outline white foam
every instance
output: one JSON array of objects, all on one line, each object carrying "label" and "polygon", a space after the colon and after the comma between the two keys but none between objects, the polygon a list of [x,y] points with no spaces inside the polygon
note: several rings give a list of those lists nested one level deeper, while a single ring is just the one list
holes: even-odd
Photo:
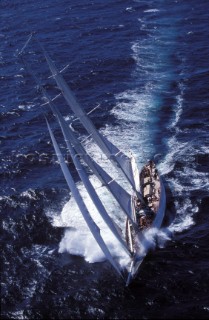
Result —
[{"label": "white foam", "polygon": [[176,213],[176,217],[172,224],[170,225],[168,229],[172,232],[181,232],[191,228],[195,223],[193,217],[198,211],[199,209],[197,204],[193,203],[192,202],[190,198],[185,197],[181,202],[180,202],[176,200],[175,203]]},{"label": "white foam", "polygon": [[178,131],[177,129],[177,125],[180,119],[181,115],[183,111],[183,103],[184,99],[183,97],[184,93],[184,89],[185,89],[183,84],[181,83],[179,83],[178,86],[180,91],[176,98],[176,104],[174,106],[175,110],[174,111],[174,117],[170,125],[169,124],[169,128],[175,128],[176,131]]},{"label": "white foam", "polygon": [[35,105],[36,104],[28,104],[26,105],[20,105],[19,104],[18,109],[23,110],[28,110],[32,109]]},{"label": "white foam", "polygon": [[162,175],[163,174],[167,174],[172,171],[175,165],[176,158],[178,157],[180,153],[185,150],[186,147],[188,147],[188,143],[179,143],[175,135],[171,137],[167,142],[169,149],[164,159],[159,163],[158,168]]},{"label": "white foam", "polygon": [[144,234],[144,239],[141,244],[141,255],[144,256],[151,250],[153,250],[157,247],[163,248],[164,247],[166,242],[171,239],[171,231],[165,228],[160,230],[156,228],[149,228]]},{"label": "white foam", "polygon": [[153,8],[153,9],[144,10],[145,13],[148,13],[159,12],[159,9],[157,9]]},{"label": "white foam", "polygon": [[[112,109],[112,113],[116,117],[122,122],[120,127],[116,128],[115,133],[111,135],[111,138],[116,145],[121,149],[125,149],[131,151],[135,155],[138,165],[141,166],[149,159],[153,149],[153,137],[152,130],[155,131],[157,119],[158,118],[152,115],[156,115],[156,106],[153,102],[154,100],[149,88],[146,93],[141,93],[136,90],[129,90],[119,94],[115,97],[117,102],[116,107]],[[105,134],[109,135],[110,130],[110,126],[106,126]]]},{"label": "white foam", "polygon": [[22,320],[25,319],[25,309],[22,310],[12,311],[9,312],[11,318],[16,319]]},{"label": "white foam", "polygon": [[[71,254],[79,255],[84,257],[86,261],[93,263],[102,261],[106,258],[90,232],[87,225],[78,208],[73,198],[71,198],[69,202],[67,202],[62,211],[61,216],[63,226],[68,226],[71,228],[66,229],[65,234],[59,245],[59,252],[63,252],[67,251]],[[121,265],[123,266],[127,264],[128,258],[121,245],[116,238],[115,238],[98,213],[92,202],[82,185],[78,183],[78,187],[83,198],[92,217],[101,230],[101,235],[103,238],[114,258],[117,258]],[[101,188],[99,182],[95,177],[91,177],[91,182],[93,183],[109,214],[123,231],[125,228],[125,221],[118,206],[106,190],[105,188]]]},{"label": "white foam", "polygon": [[177,219],[173,222],[169,228],[170,231],[173,232],[182,232],[188,229],[193,225],[194,225],[194,221],[192,216],[188,215],[184,215],[180,218],[182,219]]},{"label": "white foam", "polygon": [[132,7],[128,7],[127,6],[126,11],[131,12],[135,11],[136,10]]},{"label": "white foam", "polygon": [[37,198],[35,190],[34,190],[30,188],[29,190],[28,188],[28,190],[21,193],[20,195],[24,197],[27,197],[32,200],[36,200]]},{"label": "white foam", "polygon": [[199,147],[200,153],[205,154],[209,153],[209,146],[205,145],[206,146],[202,145],[199,145]]}]

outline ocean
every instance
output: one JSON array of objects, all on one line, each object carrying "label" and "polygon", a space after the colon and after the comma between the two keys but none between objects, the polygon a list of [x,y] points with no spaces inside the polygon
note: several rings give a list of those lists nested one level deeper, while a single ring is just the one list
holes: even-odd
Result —
[{"label": "ocean", "polygon": [[[1,319],[209,319],[209,232],[209,224],[207,216],[209,205],[209,48],[208,41],[209,19],[209,1],[121,0],[110,1],[92,0],[10,1],[2,0],[0,4],[1,11],[0,32],[1,125],[0,130],[1,162],[0,166],[1,254]],[[140,169],[149,159],[154,159],[165,183],[167,196],[167,205],[165,219],[162,229],[150,236],[151,248],[141,266],[138,276],[128,288],[106,260],[88,230],[67,186],[56,158],[47,128],[44,115],[48,118],[78,187],[85,199],[90,212],[94,211],[69,156],[64,149],[64,142],[58,125],[28,69],[34,72],[52,99],[60,93],[52,78],[38,42],[33,38],[24,49],[24,62],[18,55],[32,31],[61,71],[86,113],[96,108],[90,115],[97,129],[110,139],[117,147],[127,154],[134,153]],[[63,98],[59,96],[53,101],[68,122],[84,141],[89,153],[124,185],[123,178],[113,170],[73,115]],[[126,218],[102,186],[96,182],[96,189],[104,200],[111,215],[123,231]],[[114,257],[123,269],[127,259],[119,246],[99,221],[100,228]]]}]

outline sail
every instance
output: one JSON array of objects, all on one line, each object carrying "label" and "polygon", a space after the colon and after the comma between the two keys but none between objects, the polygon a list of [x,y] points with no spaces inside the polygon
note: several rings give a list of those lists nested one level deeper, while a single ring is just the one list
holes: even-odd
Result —
[{"label": "sail", "polygon": [[134,226],[135,223],[132,218],[131,195],[123,189],[117,182],[108,175],[102,167],[98,164],[87,154],[85,150],[72,131],[67,125],[65,121],[60,113],[54,105],[49,101],[49,104],[53,112],[58,119],[61,126],[65,131],[66,140],[72,141],[73,147],[76,151],[82,158],[93,172],[98,178],[101,182],[111,193],[117,201],[124,212],[131,221]]},{"label": "sail", "polygon": [[76,100],[76,99],[63,77],[43,47],[42,48],[47,62],[54,78],[64,97],[69,105],[71,109],[79,119],[87,131],[93,138],[97,144],[110,160],[112,160],[122,171],[132,186],[135,191],[135,185],[132,172],[131,173],[132,167],[129,158],[124,154],[109,141],[97,131],[95,127],[92,122]]},{"label": "sail", "polygon": [[46,120],[51,139],[57,156],[63,173],[67,183],[78,206],[91,232],[106,257],[121,277],[123,277],[120,270],[118,266],[114,260],[109,250],[100,234],[100,230],[96,223],[93,220],[77,188],[68,168],[65,162],[58,145],[53,134],[49,124],[47,120]]},{"label": "sail", "polygon": [[125,242],[122,238],[116,226],[108,214],[106,210],[96,192],[92,184],[89,179],[89,178],[80,162],[78,155],[75,151],[71,144],[71,142],[68,138],[65,122],[61,121],[60,120],[60,124],[67,146],[74,164],[81,179],[88,193],[99,213],[114,235],[122,245],[126,251],[130,256],[130,252]]},{"label": "sail", "polygon": [[135,187],[136,191],[140,192],[138,191],[140,191],[140,187],[139,172],[135,157],[133,155],[131,158],[131,163],[133,176],[135,184]]},{"label": "sail", "polygon": [[133,224],[135,223],[132,219],[131,196],[114,180],[87,154],[85,150],[72,131],[67,125],[61,114],[51,100],[46,91],[41,84],[39,80],[31,68],[26,61],[22,58],[23,62],[31,75],[32,75],[35,81],[41,90],[43,95],[46,99],[52,111],[57,118],[59,122],[61,127],[65,130],[65,135],[69,138],[72,143],[75,150],[83,159],[97,177],[101,182],[101,183],[107,187],[107,188],[112,194],[119,204],[122,209],[129,219],[131,219]]},{"label": "sail", "polygon": [[113,162],[117,162],[118,165],[121,169],[122,167],[123,172],[125,172],[126,176],[128,179],[128,180],[135,191],[135,184],[132,170],[131,159],[128,157],[120,150],[114,145],[105,137],[103,135],[103,138],[110,151],[111,149],[111,158],[115,161]]},{"label": "sail", "polygon": [[[123,153],[105,137],[103,137],[109,147],[109,148],[112,152],[112,158],[116,158],[117,156],[117,160],[120,166],[121,167],[122,167],[124,172],[126,172],[126,175],[134,190],[135,190],[138,197],[138,199],[139,197],[143,203],[144,201],[142,194],[141,196],[139,185],[139,174],[138,169],[136,164],[135,159],[133,156],[130,158],[128,157]],[[138,177],[137,175],[138,173]]]}]

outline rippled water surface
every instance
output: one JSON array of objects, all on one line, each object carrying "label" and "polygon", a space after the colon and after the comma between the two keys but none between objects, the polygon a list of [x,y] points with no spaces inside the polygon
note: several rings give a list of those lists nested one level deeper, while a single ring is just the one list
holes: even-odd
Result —
[{"label": "rippled water surface", "polygon": [[[159,318],[192,319],[209,317],[209,253],[208,249],[209,167],[209,63],[208,28],[209,14],[207,1],[167,1],[163,0],[137,1],[89,1],[83,0],[9,1],[1,0],[0,40],[1,118],[0,135],[1,155],[0,172],[1,241],[2,245],[1,312],[3,319],[105,319],[148,319]],[[137,278],[131,286],[126,288],[99,250],[89,232],[70,194],[54,154],[44,117],[46,113],[63,150],[64,145],[58,126],[47,105],[41,106],[44,101],[37,86],[25,65],[17,56],[31,32],[36,32],[37,36],[61,71],[68,64],[63,74],[82,106],[87,112],[97,107],[90,117],[98,129],[127,154],[134,153],[140,169],[149,158],[154,158],[166,184],[167,196],[167,208],[164,226],[157,235],[148,235],[154,247],[144,260]],[[37,41],[31,41],[25,50],[25,58],[51,97],[55,97],[59,92],[52,78]],[[97,190],[106,203],[108,210],[123,230],[125,219],[113,200],[96,180]],[[101,224],[101,229],[114,256],[123,268],[127,260],[121,249],[106,232]],[[89,138],[85,143],[88,150],[113,175],[124,185],[124,180],[115,173]],[[55,102],[69,123],[73,120],[72,112],[60,96]],[[91,204],[84,191],[69,156],[64,154],[78,186],[92,212]],[[73,128],[85,139],[86,133],[77,121],[73,121]]]}]

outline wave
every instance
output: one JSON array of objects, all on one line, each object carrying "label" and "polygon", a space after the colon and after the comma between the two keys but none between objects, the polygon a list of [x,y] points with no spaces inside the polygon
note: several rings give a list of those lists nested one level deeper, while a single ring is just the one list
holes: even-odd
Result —
[{"label": "wave", "polygon": [[153,9],[155,8],[151,9],[144,10],[144,13],[149,13],[158,12],[161,10],[157,9]]}]

